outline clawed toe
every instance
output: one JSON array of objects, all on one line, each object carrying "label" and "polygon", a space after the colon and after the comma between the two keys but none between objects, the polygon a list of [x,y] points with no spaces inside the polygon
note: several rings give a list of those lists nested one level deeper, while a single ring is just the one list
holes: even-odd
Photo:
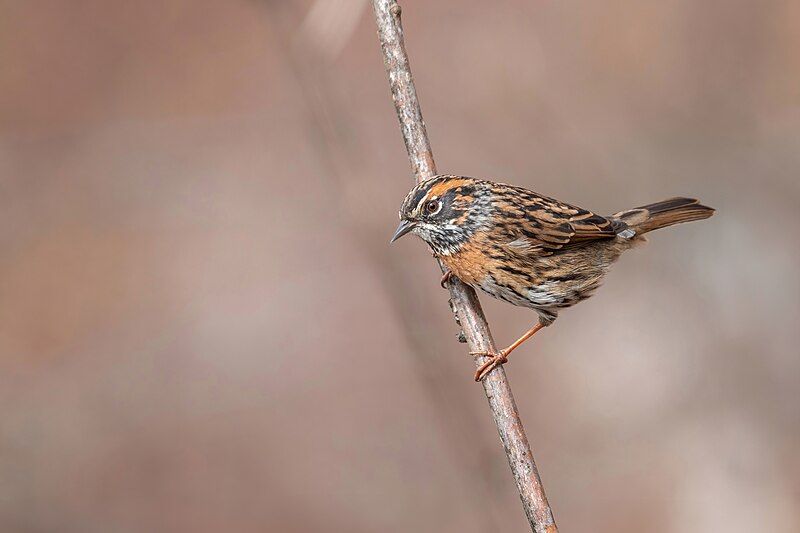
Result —
[{"label": "clawed toe", "polygon": [[476,356],[480,355],[490,358],[479,367],[475,374],[475,381],[480,381],[490,372],[495,368],[502,365],[508,361],[509,354],[517,348],[524,342],[546,325],[540,321],[519,338],[519,339],[506,348],[496,353],[484,351],[470,352],[470,355]]},{"label": "clawed toe", "polygon": [[476,371],[474,378],[476,382],[480,381],[490,372],[495,368],[509,362],[503,350],[498,353],[482,352],[470,352],[470,355],[476,356],[479,355],[491,357],[490,359],[482,364]]},{"label": "clawed toe", "polygon": [[446,289],[448,284],[450,280],[453,275],[451,271],[447,270],[443,275],[440,280],[440,283],[441,287]]}]

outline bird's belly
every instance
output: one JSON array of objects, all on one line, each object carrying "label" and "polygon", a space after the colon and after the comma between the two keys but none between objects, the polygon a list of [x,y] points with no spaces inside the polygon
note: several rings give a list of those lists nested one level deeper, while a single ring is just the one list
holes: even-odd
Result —
[{"label": "bird's belly", "polygon": [[559,293],[558,283],[544,281],[537,275],[531,265],[526,265],[525,270],[509,271],[505,262],[487,255],[483,252],[488,246],[477,246],[471,243],[462,247],[459,253],[441,257],[446,267],[463,282],[481,290],[494,297],[514,305],[531,308],[544,308],[558,306],[562,303]]},{"label": "bird's belly", "polygon": [[562,298],[553,283],[546,282],[539,285],[534,285],[510,283],[505,283],[491,275],[486,275],[477,286],[486,293],[494,297],[518,306],[533,308],[544,308],[558,306],[561,302]]}]

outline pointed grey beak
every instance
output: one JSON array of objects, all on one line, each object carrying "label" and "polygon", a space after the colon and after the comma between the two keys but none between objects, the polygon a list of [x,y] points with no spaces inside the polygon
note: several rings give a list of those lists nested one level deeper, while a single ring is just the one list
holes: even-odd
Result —
[{"label": "pointed grey beak", "polygon": [[402,220],[399,225],[396,231],[390,241],[392,243],[401,237],[410,232],[416,227],[416,222],[407,220]]}]

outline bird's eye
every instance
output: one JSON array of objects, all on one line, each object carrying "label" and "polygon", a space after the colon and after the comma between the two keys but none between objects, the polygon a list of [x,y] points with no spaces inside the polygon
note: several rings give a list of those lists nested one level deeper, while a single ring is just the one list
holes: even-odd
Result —
[{"label": "bird's eye", "polygon": [[425,205],[425,210],[427,214],[432,215],[436,214],[441,210],[442,206],[442,202],[439,200],[430,200]]}]

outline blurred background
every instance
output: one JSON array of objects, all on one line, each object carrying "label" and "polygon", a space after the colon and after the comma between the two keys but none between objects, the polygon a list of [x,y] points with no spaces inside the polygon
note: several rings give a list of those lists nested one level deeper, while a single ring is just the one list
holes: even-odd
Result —
[{"label": "blurred background", "polygon": [[[7,532],[425,531],[452,532],[526,531],[526,523],[481,387],[472,382],[473,362],[459,343],[436,265],[417,238],[388,245],[401,200],[413,182],[387,84],[370,5],[362,0],[113,2],[108,0],[42,1],[0,0],[0,530]],[[629,532],[800,531],[800,332],[800,247],[800,4],[790,0],[540,1],[403,1],[407,45],[439,171],[502,179],[606,214],[676,195],[696,196],[719,211],[713,219],[652,234],[649,246],[626,255],[595,297],[563,314],[557,323],[515,354],[507,368],[550,501],[562,531]],[[536,320],[533,312],[482,298],[498,344],[505,345]]]}]

